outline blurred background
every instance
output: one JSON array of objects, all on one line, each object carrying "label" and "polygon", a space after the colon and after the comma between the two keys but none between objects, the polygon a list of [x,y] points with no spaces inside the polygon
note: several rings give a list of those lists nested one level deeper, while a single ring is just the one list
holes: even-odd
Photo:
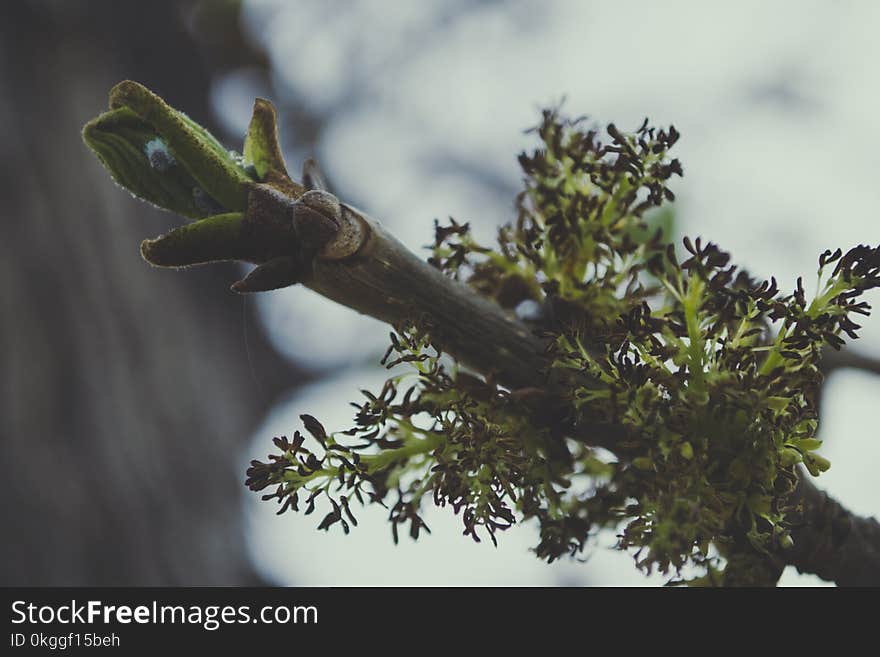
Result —
[{"label": "blurred background", "polygon": [[[226,290],[241,273],[232,265],[176,272],[150,269],[138,256],[139,241],[176,226],[177,218],[135,201],[116,187],[79,139],[82,124],[105,108],[108,89],[123,78],[137,79],[211,129],[231,148],[240,149],[254,96],[270,98],[280,109],[282,142],[291,172],[310,154],[318,158],[335,192],[388,225],[410,248],[426,255],[434,218],[468,221],[485,242],[513,215],[513,198],[521,182],[515,155],[535,144],[524,130],[537,123],[541,108],[563,102],[566,112],[634,130],[647,115],[655,125],[673,123],[684,134],[676,149],[686,174],[675,186],[677,231],[718,242],[756,276],[775,276],[784,290],[803,274],[809,292],[821,250],[880,241],[880,138],[875,127],[880,108],[880,4],[869,2],[644,2],[225,0],[132,2],[34,0],[3,4],[0,14],[0,197],[2,201],[0,361],[0,585],[138,585],[655,585],[667,578],[638,574],[629,555],[609,550],[614,534],[600,535],[587,560],[544,564],[529,553],[536,529],[525,524],[503,534],[498,549],[461,537],[460,520],[446,510],[427,511],[432,534],[394,547],[382,509],[364,509],[352,536],[317,531],[315,516],[276,515],[242,486],[247,462],[270,452],[272,435],[293,434],[304,411],[320,418],[331,431],[348,428],[358,389],[380,386],[388,328],[297,287],[244,299]],[[829,361],[820,431],[833,466],[818,483],[859,514],[880,512],[879,448],[873,414],[880,387],[880,319],[869,319],[855,348]],[[820,580],[788,570],[781,583],[812,586]]]}]

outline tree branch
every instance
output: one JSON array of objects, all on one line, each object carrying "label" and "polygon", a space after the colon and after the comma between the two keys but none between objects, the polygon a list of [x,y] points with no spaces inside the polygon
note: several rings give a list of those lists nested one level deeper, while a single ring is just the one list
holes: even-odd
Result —
[{"label": "tree branch", "polygon": [[[119,183],[140,197],[196,221],[142,244],[142,256],[155,265],[177,267],[223,260],[251,262],[258,266],[232,288],[239,292],[264,291],[301,283],[330,299],[395,326],[414,321],[438,341],[438,346],[462,363],[512,389],[540,388],[548,404],[536,420],[588,444],[606,446],[626,458],[623,441],[632,441],[631,428],[607,425],[562,426],[561,414],[550,411],[559,392],[594,383],[577,369],[552,383],[545,354],[547,342],[534,335],[528,326],[488,299],[420,260],[372,219],[323,190],[313,163],[307,163],[301,185],[289,177],[278,142],[275,110],[269,102],[257,99],[240,161],[234,158],[207,132],[140,84],[125,80],[110,91],[110,110],[85,125],[83,137]],[[783,561],[844,584],[878,582],[880,554],[880,529],[876,521],[856,518],[801,477],[794,501],[800,502],[795,547],[766,562],[754,559],[754,550],[738,550],[740,536],[732,536],[734,553],[742,555],[729,575],[737,583],[772,583],[781,570]],[[847,266],[876,267],[857,247]],[[678,134],[671,128],[657,142],[664,148],[673,144]],[[611,125],[608,130],[619,144],[629,144]],[[667,179],[675,170],[671,163],[661,178]],[[689,370],[702,374],[701,363]],[[616,177],[620,161],[610,171]],[[173,164],[175,175],[166,175]]]},{"label": "tree branch", "polygon": [[792,518],[794,546],[782,556],[801,573],[811,573],[842,586],[880,586],[880,523],[875,519],[856,516],[815,486],[810,477],[801,472],[793,500],[800,506],[799,512]]},{"label": "tree branch", "polygon": [[374,220],[343,204],[343,212],[362,221],[367,228],[360,247],[353,256],[341,259],[318,258],[314,264],[312,276],[303,281],[306,286],[334,301],[393,325],[413,319],[426,322],[435,336],[442,341],[443,349],[457,359],[482,373],[495,375],[500,382],[512,388],[534,386],[543,380],[540,371],[545,362],[542,356],[546,343],[532,334],[529,327],[491,301],[479,296],[463,284],[451,279],[412,253]]},{"label": "tree branch", "polygon": [[[328,298],[360,312],[392,324],[417,316],[426,319],[443,338],[443,345],[450,354],[482,373],[496,375],[501,382],[512,387],[544,387],[546,379],[543,359],[544,341],[533,335],[527,325],[464,285],[445,276],[409,251],[376,221],[344,205],[368,226],[367,237],[355,255],[339,260],[317,260],[313,277],[303,283]],[[796,566],[800,572],[814,574],[840,585],[880,585],[880,524],[873,518],[861,518],[848,511],[813,484],[811,477],[801,472],[793,503],[800,507],[794,519],[794,547],[778,555],[783,563]],[[611,448],[627,434],[621,427],[608,425],[580,425],[573,430],[584,442]],[[774,572],[764,579],[775,580],[781,571],[773,563],[767,568]],[[745,581],[755,581],[756,573],[740,573]]]},{"label": "tree branch", "polygon": [[841,369],[854,369],[880,375],[880,359],[871,357],[849,347],[846,347],[840,350],[827,349],[823,351],[820,367],[822,371],[826,376],[832,372]]}]

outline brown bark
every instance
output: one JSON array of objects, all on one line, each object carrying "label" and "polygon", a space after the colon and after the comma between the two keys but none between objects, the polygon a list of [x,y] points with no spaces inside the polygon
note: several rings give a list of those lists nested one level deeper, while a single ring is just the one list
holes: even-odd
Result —
[{"label": "brown bark", "polygon": [[880,524],[875,518],[863,518],[851,513],[826,493],[816,488],[808,476],[802,473],[795,496],[801,505],[801,511],[793,520],[794,548],[783,557],[801,572],[813,573],[826,580],[833,581],[841,586],[880,586]]},{"label": "brown bark", "polygon": [[428,323],[446,352],[481,372],[495,374],[500,381],[511,387],[529,386],[544,378],[538,374],[545,361],[541,356],[547,343],[533,335],[530,329],[496,304],[474,293],[463,284],[452,280],[413,254],[378,223],[358,212],[368,226],[365,241],[354,256],[340,260],[318,258],[315,262],[313,275],[305,284],[317,292],[343,305],[393,325],[408,320],[419,320]]}]

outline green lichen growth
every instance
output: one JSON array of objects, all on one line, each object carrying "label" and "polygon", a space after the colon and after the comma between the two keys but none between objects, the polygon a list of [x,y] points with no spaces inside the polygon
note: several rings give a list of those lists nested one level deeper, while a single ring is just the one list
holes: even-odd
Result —
[{"label": "green lichen growth", "polygon": [[852,315],[869,313],[859,294],[880,284],[880,246],[827,251],[819,258],[817,293],[809,300],[800,280],[792,294],[781,294],[774,279],[759,282],[730,264],[730,256],[714,244],[686,238],[679,253],[669,239],[669,180],[683,170],[667,153],[680,136],[674,128],[659,130],[644,124],[630,135],[608,125],[609,142],[603,144],[597,131],[548,111],[536,130],[542,143],[533,153],[519,156],[526,179],[515,222],[500,229],[496,246],[478,245],[465,224],[437,225],[432,264],[510,309],[527,300],[540,311],[529,322],[547,340],[545,386],[513,391],[441,359],[442,337],[416,319],[393,334],[386,364],[408,370],[389,379],[378,394],[367,393],[350,430],[330,435],[314,417],[302,416],[312,442],[297,431],[292,440],[275,438],[278,453],[248,469],[248,485],[288,509],[312,511],[323,501],[330,506],[319,527],[356,525],[351,502],[386,504],[395,538],[403,524],[414,539],[426,527],[419,513],[426,498],[461,515],[466,536],[496,540],[499,531],[531,519],[540,527],[535,553],[548,561],[582,552],[598,528],[613,528],[642,571],[658,570],[676,578],[696,570],[695,584],[723,584],[725,563],[743,564],[790,547],[789,501],[800,464],[816,476],[830,465],[816,450],[820,349],[857,337]]}]

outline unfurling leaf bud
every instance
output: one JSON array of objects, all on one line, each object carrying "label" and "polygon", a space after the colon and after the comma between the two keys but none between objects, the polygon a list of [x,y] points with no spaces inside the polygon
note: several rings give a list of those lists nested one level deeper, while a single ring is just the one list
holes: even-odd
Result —
[{"label": "unfurling leaf bud", "polygon": [[112,89],[110,95],[110,110],[87,123],[83,131],[83,140],[96,154],[116,182],[137,196],[157,206],[191,218],[199,218],[223,212],[243,212],[247,207],[248,184],[256,180],[209,132],[141,85],[131,81],[124,81]]}]

